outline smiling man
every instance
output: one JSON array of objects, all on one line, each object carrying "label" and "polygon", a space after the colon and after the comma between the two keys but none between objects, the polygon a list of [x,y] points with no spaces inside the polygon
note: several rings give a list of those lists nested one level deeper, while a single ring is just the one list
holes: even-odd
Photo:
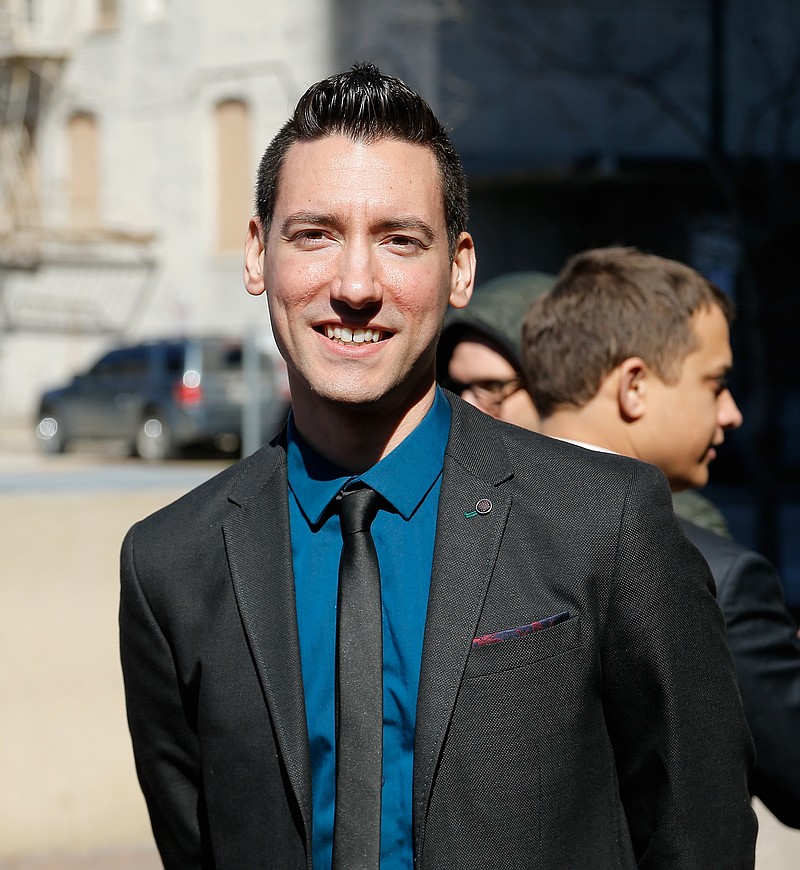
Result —
[{"label": "smiling man", "polygon": [[[287,364],[294,410],[274,442],[130,530],[123,547],[120,625],[128,714],[139,776],[165,868],[459,868],[545,864],[553,868],[752,868],[755,827],[746,792],[751,750],[706,566],[676,527],[664,478],[645,463],[594,454],[501,423],[435,386],[435,350],[446,308],[469,303],[476,259],[467,227],[466,181],[458,156],[427,104],[401,82],[365,65],[311,86],[262,158],[246,243],[245,284],[251,295],[266,293],[275,338]],[[713,668],[694,653],[710,650]]]},{"label": "smiling man", "polygon": [[[702,487],[709,481],[709,467],[727,433],[741,425],[743,419],[726,382],[733,363],[728,327],[734,313],[729,299],[701,274],[683,264],[628,248],[613,247],[582,252],[569,260],[550,294],[530,306],[523,325],[523,364],[536,405],[542,414],[541,431],[551,436],[641,459],[660,467],[675,493]],[[755,743],[757,763],[750,787],[785,824],[800,828],[800,641],[792,618],[785,605],[779,576],[765,559],[685,519],[681,527],[711,565],[746,715]]]},{"label": "smiling man", "polygon": [[[288,366],[295,423],[311,444],[347,469],[364,470],[391,451],[420,423],[433,401],[434,387],[430,377],[438,334],[448,304],[464,307],[471,296],[475,263],[472,239],[463,229],[465,219],[458,213],[458,224],[447,228],[438,178],[442,175],[434,150],[393,138],[354,140],[347,134],[333,134],[317,140],[296,142],[285,155],[274,206],[251,222],[247,238],[246,287],[255,296],[270,288],[268,299],[275,338]],[[442,164],[456,156],[443,148]]]}]

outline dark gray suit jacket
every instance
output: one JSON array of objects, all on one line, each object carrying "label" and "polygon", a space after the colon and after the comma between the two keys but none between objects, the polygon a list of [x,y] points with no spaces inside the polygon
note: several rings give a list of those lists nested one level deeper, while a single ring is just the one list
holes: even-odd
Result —
[{"label": "dark gray suit jacket", "polygon": [[[595,453],[499,423],[452,397],[453,416],[443,475],[418,701],[413,798],[413,838],[417,868],[660,868],[695,870],[753,868],[755,828],[747,787],[752,752],[708,568],[677,526],[664,478],[654,467],[621,457]],[[122,552],[121,646],[129,717],[137,768],[166,868],[308,868],[311,863],[311,783],[289,538],[285,451],[279,439],[130,530]],[[474,648],[472,639],[566,611],[571,618],[546,630]],[[475,504],[488,497],[492,511],[475,516]]]},{"label": "dark gray suit jacket", "polygon": [[781,582],[773,566],[757,553],[747,550],[730,540],[682,520],[681,524],[690,540],[696,545],[709,564],[717,586],[717,599],[726,621],[728,642],[732,655],[747,720],[755,743],[757,763],[751,785],[753,791],[784,824],[800,828],[800,640],[797,636],[797,627],[785,605]]}]

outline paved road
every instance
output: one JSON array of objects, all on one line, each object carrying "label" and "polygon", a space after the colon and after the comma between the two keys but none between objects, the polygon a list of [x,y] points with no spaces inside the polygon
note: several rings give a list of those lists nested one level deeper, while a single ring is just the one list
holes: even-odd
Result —
[{"label": "paved road", "polygon": [[120,464],[54,471],[38,469],[34,471],[0,472],[0,495],[21,494],[49,494],[82,492],[93,493],[129,492],[133,490],[172,489],[183,489],[187,491],[201,483],[216,472],[217,468],[195,468],[183,467],[167,469],[158,469],[123,463]]},{"label": "paved road", "polygon": [[113,446],[103,447],[87,443],[64,455],[51,456],[42,454],[36,449],[35,438],[22,427],[0,429],[0,494],[25,493],[51,494],[69,492],[113,492],[167,488],[187,491],[205,480],[230,463],[230,460],[216,458],[184,459],[159,463],[150,463],[129,457]]}]

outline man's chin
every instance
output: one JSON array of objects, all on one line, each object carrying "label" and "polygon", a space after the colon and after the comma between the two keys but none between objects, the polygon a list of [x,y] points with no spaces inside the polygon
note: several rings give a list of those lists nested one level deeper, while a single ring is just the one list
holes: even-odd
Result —
[{"label": "man's chin", "polygon": [[690,479],[686,480],[682,488],[685,490],[696,490],[705,487],[709,481],[709,474],[708,469],[704,467],[692,475]]},{"label": "man's chin", "polygon": [[668,479],[670,490],[675,493],[699,489],[705,487],[709,480],[709,472],[707,466],[702,466],[691,470],[689,473],[678,475],[669,475]]},{"label": "man's chin", "polygon": [[368,410],[372,408],[379,408],[387,396],[387,391],[381,387],[374,387],[366,385],[323,385],[314,391],[316,396],[332,407]]}]

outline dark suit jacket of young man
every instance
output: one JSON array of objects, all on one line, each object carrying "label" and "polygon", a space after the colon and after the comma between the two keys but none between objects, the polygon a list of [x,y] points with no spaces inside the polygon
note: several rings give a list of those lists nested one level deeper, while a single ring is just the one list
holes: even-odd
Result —
[{"label": "dark suit jacket of young man", "polygon": [[[562,868],[663,868],[693,870],[753,868],[755,827],[747,786],[752,750],[707,566],[677,526],[665,480],[653,466],[564,444],[496,421],[451,396],[453,416],[444,469],[418,701],[413,800],[415,866],[427,869],[499,866]],[[130,726],[139,774],[165,868],[308,868],[311,854],[311,780],[292,575],[285,451],[279,439],[130,530],[122,554],[121,646]],[[570,618],[550,628],[479,647],[472,640],[566,611]],[[475,512],[482,499],[491,501],[490,511]]]},{"label": "dark suit jacket of young man", "polygon": [[726,621],[728,643],[733,659],[745,713],[755,744],[757,764],[751,783],[752,790],[783,823],[796,828],[800,827],[800,640],[796,635],[797,627],[785,605],[780,579],[771,563],[758,554],[683,519],[681,524],[689,538],[706,558],[716,582],[718,602]]}]

